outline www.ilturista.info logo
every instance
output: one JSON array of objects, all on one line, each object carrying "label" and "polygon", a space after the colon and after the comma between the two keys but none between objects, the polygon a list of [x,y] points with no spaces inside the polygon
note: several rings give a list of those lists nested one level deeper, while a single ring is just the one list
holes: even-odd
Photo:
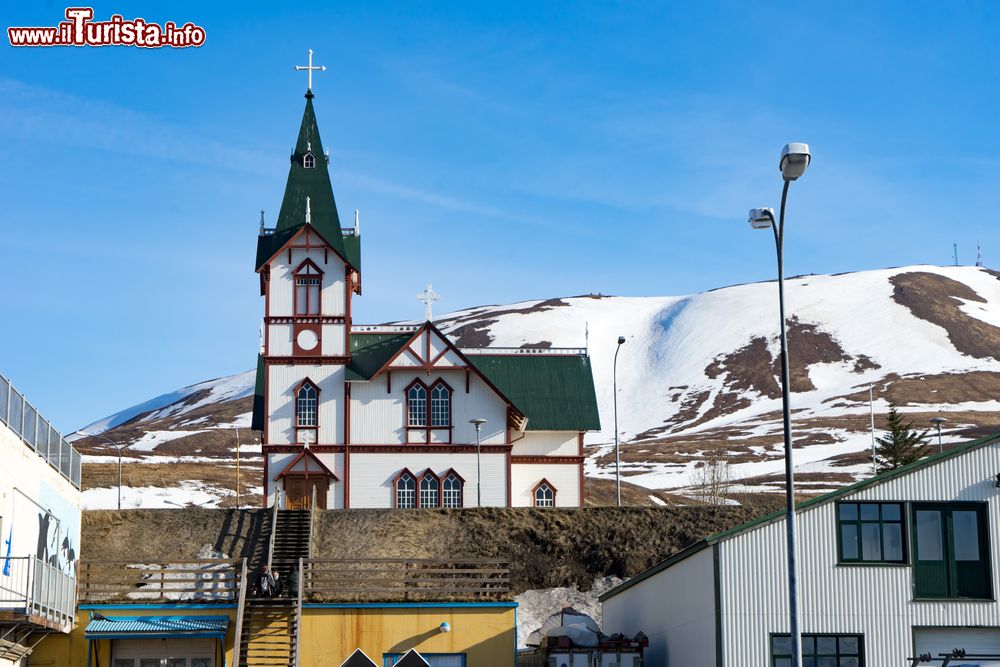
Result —
[{"label": "www.ilturista.info logo", "polygon": [[121,15],[112,15],[108,21],[93,21],[94,11],[89,7],[70,7],[65,10],[66,21],[61,21],[56,27],[11,27],[7,29],[10,44],[15,47],[88,46],[133,46],[145,48],[173,47],[177,48],[198,47],[205,43],[206,36],[205,29],[190,22],[178,27],[172,20],[160,25],[148,22],[142,18],[127,20]]}]

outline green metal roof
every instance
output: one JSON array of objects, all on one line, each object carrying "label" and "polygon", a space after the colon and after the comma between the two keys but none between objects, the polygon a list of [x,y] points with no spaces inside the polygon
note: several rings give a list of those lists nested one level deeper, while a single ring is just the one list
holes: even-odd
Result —
[{"label": "green metal roof", "polygon": [[[969,452],[993,443],[1000,442],[1000,433],[968,442],[945,451],[920,459],[914,462],[796,504],[797,513],[829,502],[910,473],[914,471]],[[728,529],[715,533],[693,543],[674,555],[655,565],[624,583],[600,596],[602,601],[615,595],[705,548],[768,523],[784,519],[786,510],[780,510]]]},{"label": "green metal roof", "polygon": [[361,266],[361,241],[360,237],[350,233],[350,235],[343,235],[343,240],[345,248],[346,254],[345,260],[355,269],[360,272]]},{"label": "green metal roof", "polygon": [[581,355],[482,355],[468,355],[468,360],[528,418],[527,430],[572,430],[587,431],[600,429],[600,420],[589,357]]},{"label": "green metal roof", "polygon": [[413,333],[356,333],[352,332],[350,336],[351,350],[351,359],[348,368],[348,380],[355,380],[368,381],[398,351],[412,338]]},{"label": "green metal roof", "polygon": [[[294,152],[290,157],[290,168],[274,234],[258,238],[256,265],[257,270],[277,251],[305,224],[306,198],[310,199],[311,225],[339,255],[355,268],[360,268],[351,259],[345,245],[329,174],[329,168],[322,144],[313,107],[311,94],[307,92],[304,112]],[[303,167],[303,159],[308,151],[315,157],[315,166],[310,168]],[[359,244],[356,250],[359,256],[360,250]]]},{"label": "green metal roof", "polygon": [[90,620],[85,630],[85,639],[117,639],[198,637],[225,638],[230,618],[226,616],[146,616],[144,617],[108,617]]}]

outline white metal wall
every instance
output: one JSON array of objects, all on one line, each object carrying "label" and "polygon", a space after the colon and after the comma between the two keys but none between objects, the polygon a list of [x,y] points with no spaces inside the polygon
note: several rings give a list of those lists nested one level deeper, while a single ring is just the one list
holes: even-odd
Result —
[{"label": "white metal wall", "polygon": [[[466,507],[476,507],[476,453],[422,453],[417,451],[413,453],[371,454],[351,454],[351,477],[350,482],[351,508],[383,508],[392,507],[393,480],[405,467],[417,476],[428,468],[439,475],[452,467],[465,481],[463,500]],[[483,454],[481,458],[482,474],[482,506],[506,506],[507,479],[506,454]]]},{"label": "white metal wall", "polygon": [[602,603],[603,631],[608,634],[622,632],[630,636],[641,630],[649,637],[650,644],[644,655],[646,664],[660,667],[715,666],[715,635],[713,563],[712,548],[707,548],[672,566],[670,577],[653,585],[649,579]]},{"label": "white metal wall", "polygon": [[515,436],[513,441],[512,454],[516,456],[542,455],[555,456],[579,456],[579,432],[557,431],[526,431],[522,437]]},{"label": "white metal wall", "polygon": [[548,480],[556,489],[556,507],[578,507],[580,503],[580,464],[554,464],[512,464],[511,469],[512,488],[511,506],[518,507],[526,507],[535,505],[532,490],[543,478]]},{"label": "white metal wall", "polygon": [[295,405],[294,388],[307,377],[319,386],[319,424],[317,444],[339,444],[343,442],[344,400],[344,367],[340,365],[269,365],[268,370],[268,444],[295,444]]},{"label": "white metal wall", "polygon": [[[339,481],[331,481],[327,496],[327,509],[343,509],[344,474],[343,454],[335,453],[316,453],[315,456],[329,469],[336,475]],[[298,455],[295,453],[277,453],[268,455],[268,473],[265,482],[269,508],[283,488],[281,479],[275,482],[274,478]]]},{"label": "white metal wall", "polygon": [[[800,605],[803,619],[802,630],[807,633],[863,633],[868,667],[903,665],[913,649],[911,628],[918,626],[1000,626],[1000,605],[996,602],[912,601],[912,567],[837,566],[835,503],[830,502],[799,513]],[[767,665],[769,632],[788,632],[784,521],[776,521],[720,543],[720,574],[722,597],[723,653],[726,667]],[[993,444],[864,490],[839,500],[924,501],[987,501],[994,594],[1000,594],[1000,522],[1000,490],[994,486],[994,477],[1000,470],[1000,445]],[[676,577],[672,567],[651,580]]]},{"label": "white metal wall", "polygon": [[504,444],[506,440],[506,404],[483,381],[473,374],[470,379],[470,392],[465,393],[465,370],[439,372],[429,375],[421,371],[392,371],[391,393],[387,391],[387,378],[385,373],[370,382],[353,382],[351,388],[351,444],[405,444],[405,389],[417,377],[429,385],[441,377],[453,388],[452,402],[453,444],[476,444],[475,430],[468,420],[482,417],[488,421],[482,428],[481,443],[486,444]]},{"label": "white metal wall", "polygon": [[334,316],[345,314],[345,265],[335,253],[329,252],[324,263],[324,250],[314,250],[307,254],[304,249],[294,249],[292,253],[292,260],[289,264],[287,250],[280,253],[270,263],[269,300],[270,316],[290,316],[294,314],[294,283],[293,272],[308,256],[323,272],[323,279],[321,287],[322,314]]}]

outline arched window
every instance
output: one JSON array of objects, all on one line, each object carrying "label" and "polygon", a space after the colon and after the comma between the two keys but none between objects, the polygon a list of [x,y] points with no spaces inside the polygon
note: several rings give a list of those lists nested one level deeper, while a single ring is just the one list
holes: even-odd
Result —
[{"label": "arched window", "polygon": [[443,382],[439,382],[431,389],[431,427],[447,427],[451,425],[451,391]]},{"label": "arched window", "polygon": [[311,152],[307,152],[303,158],[303,167],[308,169],[315,168],[315,157]]},{"label": "arched window", "polygon": [[395,484],[396,504],[396,508],[411,509],[416,506],[416,492],[415,494],[416,483],[414,478],[408,471],[404,471],[396,480]]},{"label": "arched window", "polygon": [[534,489],[534,507],[555,507],[555,489],[545,479]]},{"label": "arched window", "polygon": [[427,389],[419,382],[410,386],[407,392],[407,402],[408,426],[415,427],[425,427],[427,424]]},{"label": "arched window", "polygon": [[314,428],[318,426],[318,389],[313,385],[311,381],[305,381],[298,389],[296,393],[296,426],[302,428]]},{"label": "arched window", "polygon": [[450,472],[445,478],[443,482],[443,508],[461,508],[463,505],[463,482],[459,476],[454,472]]},{"label": "arched window", "polygon": [[419,489],[420,492],[419,503],[420,508],[434,508],[438,507],[439,501],[439,488],[440,484],[438,478],[431,472],[429,471],[420,478]]},{"label": "arched window", "polygon": [[298,267],[295,272],[295,286],[294,307],[296,315],[320,315],[320,294],[322,279],[322,273],[315,264],[307,260]]}]

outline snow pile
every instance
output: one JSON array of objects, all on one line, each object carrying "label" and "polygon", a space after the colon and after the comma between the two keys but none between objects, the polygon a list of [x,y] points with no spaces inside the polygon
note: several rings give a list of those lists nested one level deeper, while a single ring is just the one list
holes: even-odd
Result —
[{"label": "snow pile", "polygon": [[[193,506],[210,507],[218,507],[222,499],[227,496],[235,495],[234,491],[210,486],[198,480],[187,480],[181,482],[179,487],[168,488],[152,486],[138,487],[123,486],[121,490],[121,508],[126,509],[134,509],[171,508]],[[93,488],[83,491],[83,510],[108,509],[116,509],[118,505],[118,487],[110,488]]]},{"label": "snow pile", "polygon": [[626,580],[612,576],[596,579],[589,591],[580,591],[576,586],[546,589],[528,590],[514,598],[519,606],[517,612],[518,624],[517,630],[518,648],[526,648],[526,640],[531,633],[539,629],[552,614],[558,612],[566,605],[593,618],[600,627],[602,620],[601,604],[598,600],[599,596]]}]

